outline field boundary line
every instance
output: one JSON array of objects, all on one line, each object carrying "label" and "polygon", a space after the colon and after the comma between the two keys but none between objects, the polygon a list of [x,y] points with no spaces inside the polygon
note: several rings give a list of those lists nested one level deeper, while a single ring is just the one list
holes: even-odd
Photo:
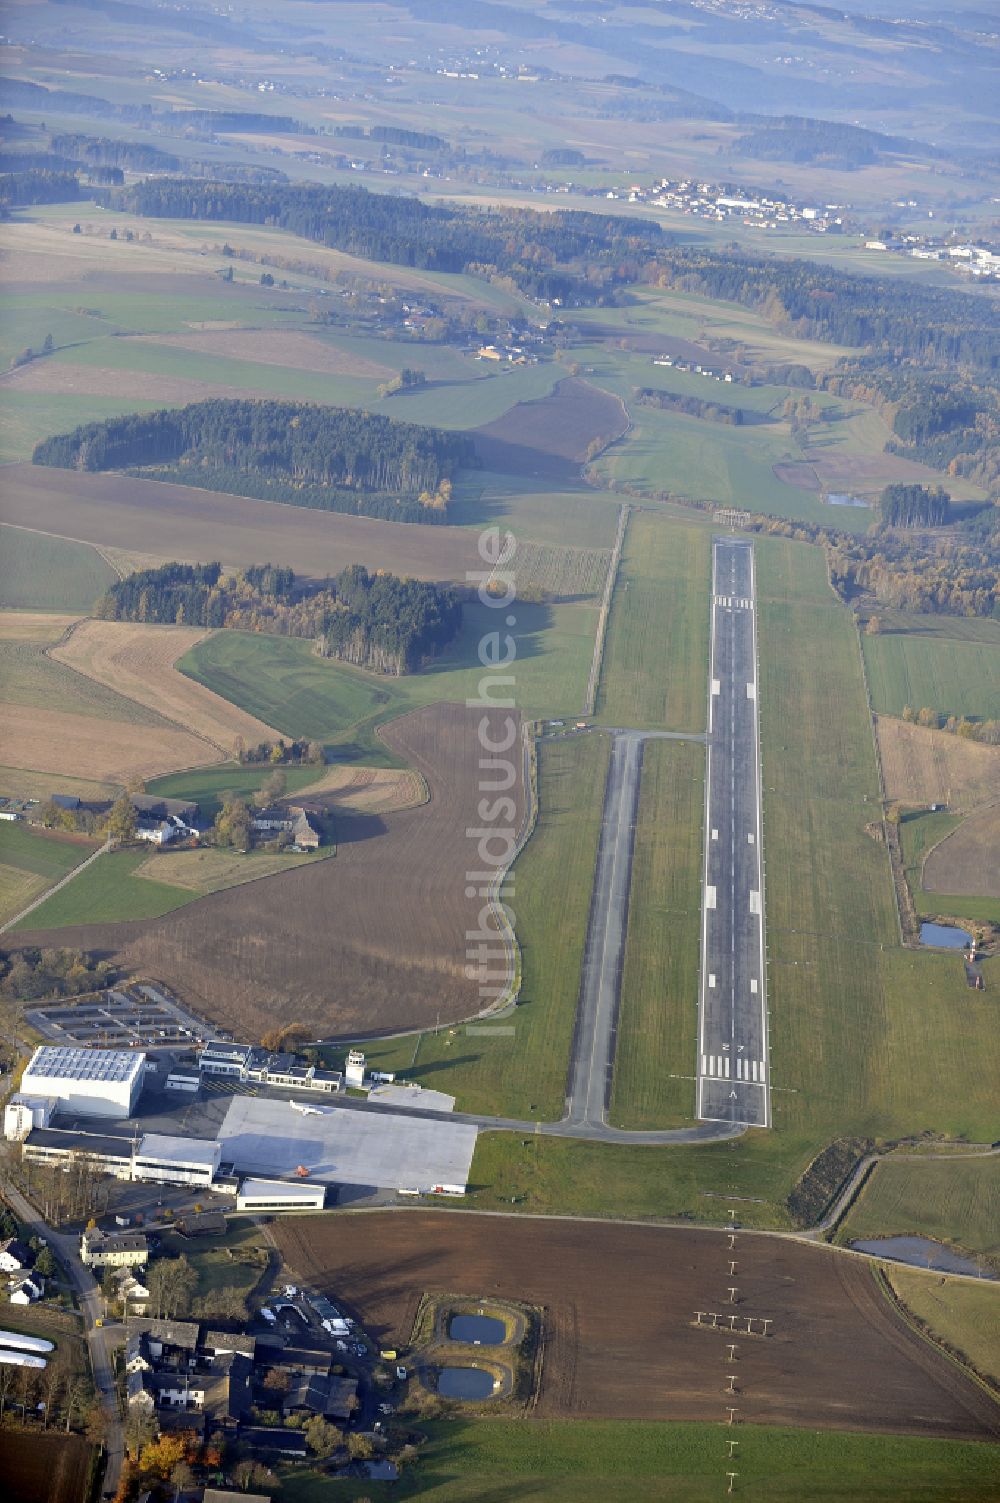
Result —
[{"label": "field boundary line", "polygon": [[70,882],[101,856],[112,849],[112,842],[109,838],[95,851],[54,885],[50,887],[19,913],[0,926],[0,934],[7,932]]},{"label": "field boundary line", "polygon": [[603,662],[604,651],[611,606],[620,566],[627,526],[631,510],[627,502],[620,506],[617,532],[608,567],[608,572],[595,637],[594,651],[583,711],[584,716],[592,716],[595,712],[596,701]]},{"label": "field boundary line", "polygon": [[[908,892],[901,852],[895,853],[890,843],[888,823],[886,816],[886,788],[880,747],[878,741],[877,724],[864,655],[860,626],[857,615],[852,613],[866,703],[869,730],[874,754],[878,783],[883,846],[886,852],[897,920],[897,926],[900,945],[907,945],[907,925],[904,919],[900,882]],[[898,843],[898,829],[894,835]],[[827,573],[831,588],[828,565]],[[898,881],[897,876],[897,853],[898,857]]]},{"label": "field boundary line", "polygon": [[980,1375],[968,1360],[961,1357],[940,1338],[936,1337],[921,1325],[890,1282],[889,1271],[879,1262],[871,1271],[876,1285],[886,1302],[909,1329],[914,1334],[937,1354],[948,1361],[985,1393],[993,1403],[1000,1404],[1000,1391]]}]

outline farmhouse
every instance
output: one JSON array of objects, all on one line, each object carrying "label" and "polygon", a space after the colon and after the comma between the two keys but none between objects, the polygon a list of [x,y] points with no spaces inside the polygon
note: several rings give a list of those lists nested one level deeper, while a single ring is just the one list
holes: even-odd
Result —
[{"label": "farmhouse", "polygon": [[251,823],[254,833],[274,836],[280,834],[288,835],[292,843],[302,849],[317,849],[321,843],[321,835],[303,806],[272,806],[253,812]]},{"label": "farmhouse", "polygon": [[81,1235],[80,1257],[85,1266],[100,1268],[122,1268],[143,1267],[148,1261],[149,1254],[146,1237],[141,1232],[131,1231],[104,1232],[97,1228],[90,1228]]},{"label": "farmhouse", "polygon": [[11,1304],[23,1306],[29,1305],[39,1298],[44,1291],[44,1280],[37,1275],[20,1277],[11,1283],[9,1299]]}]

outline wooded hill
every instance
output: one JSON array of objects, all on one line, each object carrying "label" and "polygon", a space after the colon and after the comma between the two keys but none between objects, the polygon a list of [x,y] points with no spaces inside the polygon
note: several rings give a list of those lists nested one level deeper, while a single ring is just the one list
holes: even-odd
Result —
[{"label": "wooded hill", "polygon": [[181,408],[119,416],[46,439],[37,445],[31,459],[34,464],[93,471],[124,469],[205,488],[252,495],[327,510],[348,511],[406,521],[444,521],[452,476],[462,467],[476,464],[474,447],[467,437],[355,410],[274,401],[210,400]]},{"label": "wooded hill", "polygon": [[416,671],[448,644],[460,628],[462,607],[454,589],[380,573],[371,575],[360,565],[348,566],[328,587],[318,590],[299,583],[291,570],[263,563],[225,577],[218,562],[202,565],[174,563],[136,572],[112,584],[94,607],[98,619],[236,629],[316,639],[322,653],[380,673],[398,675]]},{"label": "wooded hill", "polygon": [[601,302],[614,287],[636,279],[638,262],[666,241],[658,225],[649,221],[580,211],[539,212],[507,207],[490,209],[425,203],[415,199],[372,193],[360,187],[280,186],[259,188],[158,177],[99,194],[100,203],[137,215],[277,226],[310,240],[368,259],[441,272],[472,272],[505,277],[531,297],[568,304]]}]

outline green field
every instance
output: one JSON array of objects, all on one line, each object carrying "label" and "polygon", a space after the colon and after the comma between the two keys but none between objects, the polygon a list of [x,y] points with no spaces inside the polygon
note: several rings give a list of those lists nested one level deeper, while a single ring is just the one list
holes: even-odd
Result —
[{"label": "green field", "polygon": [[3,524],[0,528],[0,609],[47,610],[89,613],[99,597],[117,576],[95,549],[89,546]]},{"label": "green field", "polygon": [[898,1235],[923,1235],[973,1253],[985,1253],[1000,1264],[1000,1159],[994,1156],[927,1157],[888,1157],[875,1165],[862,1191],[838,1230],[837,1241],[842,1244],[858,1239]]},{"label": "green field", "polygon": [[598,720],[617,726],[701,732],[705,725],[708,663],[709,597],[711,576],[711,542],[708,528],[678,525],[649,512],[634,512],[630,519],[611,608],[597,700]]},{"label": "green field", "polygon": [[533,834],[513,869],[512,907],[524,966],[519,1006],[500,1018],[394,1040],[363,1044],[373,1067],[405,1072],[407,1079],[457,1095],[459,1109],[539,1120],[555,1120],[563,1115],[571,1043],[579,991],[580,973],[609,753],[607,738],[588,736],[539,743],[539,815]]},{"label": "green field", "polygon": [[[746,1425],[740,1426],[738,1460],[732,1464],[720,1425],[616,1421],[439,1421],[421,1425],[430,1438],[399,1484],[364,1484],[364,1496],[375,1502],[416,1496],[431,1503],[578,1503],[714,1503],[726,1494],[726,1470],[738,1471],[738,1496],[760,1503],[845,1503],[984,1503],[995,1498],[995,1449],[987,1444]],[[356,1483],[338,1483],[311,1469],[284,1469],[281,1493],[283,1503],[316,1503],[359,1496]]]},{"label": "green field", "polygon": [[[390,754],[370,733],[380,721],[424,704],[475,697],[481,673],[477,651],[484,634],[497,630],[496,613],[474,603],[464,607],[462,630],[447,654],[421,673],[400,678],[380,677],[317,656],[305,640],[227,631],[217,633],[196,645],[177,665],[191,677],[289,735],[320,740],[336,749],[336,755],[385,762]],[[510,608],[518,619],[511,631],[517,645],[514,697],[519,710],[530,718],[577,713],[584,699],[596,628],[597,607],[590,599],[545,605],[518,601]]]},{"label": "green field", "polygon": [[136,876],[136,869],[149,857],[148,849],[114,851],[104,854],[76,879],[43,903],[17,928],[36,930],[154,918],[171,911],[198,896],[195,892]]},{"label": "green field", "polygon": [[466,471],[458,478],[449,510],[449,520],[456,525],[474,527],[477,531],[488,525],[511,530],[520,542],[532,542],[575,549],[588,548],[611,549],[614,541],[619,504],[618,497],[582,486],[540,491],[538,482],[488,471]]},{"label": "green field", "polygon": [[1000,643],[968,640],[962,637],[899,634],[895,632],[863,637],[863,646],[873,704],[876,711],[899,716],[907,704],[916,710],[926,706],[943,714],[985,719],[1000,718]]},{"label": "green field", "polygon": [[705,768],[705,748],[692,744],[650,741],[645,745],[634,853],[610,1118],[615,1125],[632,1129],[673,1126],[692,1120],[694,1110],[693,1072],[695,1059],[700,929],[700,878]]},{"label": "green field", "polygon": [[95,843],[64,840],[23,824],[0,821],[0,922],[7,922],[80,863],[97,848]]},{"label": "green field", "polygon": [[121,398],[94,396],[85,393],[53,393],[23,390],[5,389],[0,407],[0,464],[29,459],[36,445],[43,439],[55,433],[68,432],[82,424],[100,421],[127,413],[153,410],[164,404],[134,398],[124,393]]},{"label": "green field", "polygon": [[922,1326],[952,1351],[960,1354],[982,1375],[1000,1387],[1000,1343],[996,1339],[1000,1327],[1000,1285],[990,1282],[972,1283],[967,1280],[943,1277],[896,1265],[887,1265],[887,1275],[898,1296]]}]

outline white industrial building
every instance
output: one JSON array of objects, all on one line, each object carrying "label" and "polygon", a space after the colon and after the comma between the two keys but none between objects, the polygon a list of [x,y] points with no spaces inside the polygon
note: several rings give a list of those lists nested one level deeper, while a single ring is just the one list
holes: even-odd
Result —
[{"label": "white industrial building", "polygon": [[139,1181],[150,1181],[176,1185],[189,1185],[210,1188],[220,1165],[222,1146],[218,1140],[189,1138],[171,1135],[148,1134],[143,1136],[133,1158],[132,1179]]},{"label": "white industrial building", "polygon": [[37,1048],[22,1076],[21,1095],[54,1098],[60,1110],[71,1114],[123,1118],[131,1116],[142,1087],[145,1059],[145,1052],[45,1045]]},{"label": "white industrial building", "polygon": [[263,1212],[318,1210],[325,1209],[326,1185],[319,1183],[292,1182],[249,1178],[244,1180],[237,1195],[236,1206],[238,1211]]},{"label": "white industrial building", "polygon": [[4,1137],[9,1141],[23,1141],[32,1129],[47,1127],[57,1104],[55,1097],[29,1096],[18,1092],[6,1103],[4,1113]]}]

